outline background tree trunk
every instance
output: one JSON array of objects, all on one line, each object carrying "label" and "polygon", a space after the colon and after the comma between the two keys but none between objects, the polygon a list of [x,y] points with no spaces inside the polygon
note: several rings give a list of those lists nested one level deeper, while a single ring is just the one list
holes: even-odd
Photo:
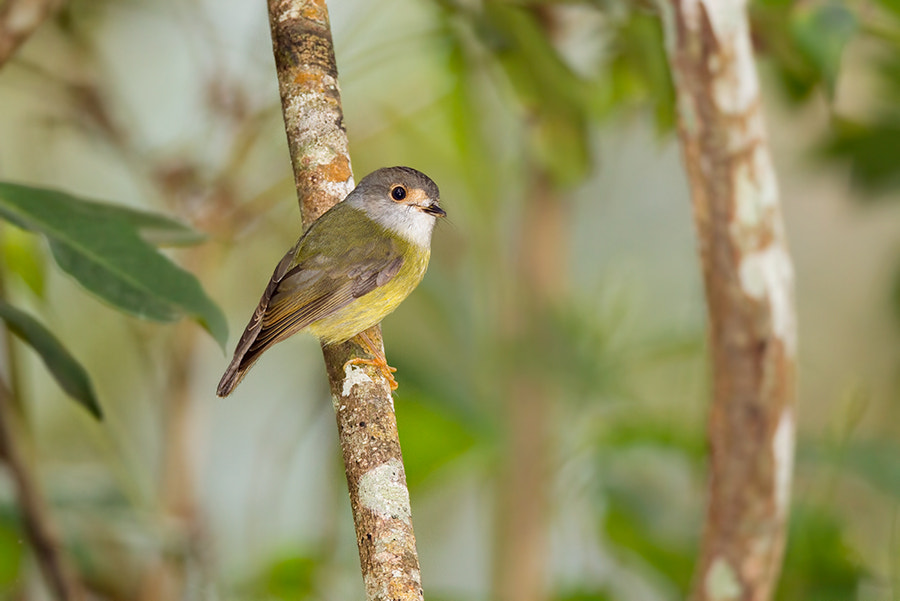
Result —
[{"label": "background tree trunk", "polygon": [[772,597],[780,569],[789,504],[794,442],[796,324],[793,297],[793,271],[785,240],[775,173],[768,147],[744,2],[708,2],[704,0],[675,0],[662,5],[666,18],[668,50],[677,92],[681,146],[690,184],[708,308],[709,340],[713,371],[713,397],[708,431],[710,447],[708,506],[699,562],[693,586],[694,600],[764,600]]}]

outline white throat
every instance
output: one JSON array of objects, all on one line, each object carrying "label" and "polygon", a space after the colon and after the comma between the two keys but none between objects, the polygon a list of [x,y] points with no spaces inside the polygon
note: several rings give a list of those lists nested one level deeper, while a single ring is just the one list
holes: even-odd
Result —
[{"label": "white throat", "polygon": [[361,209],[372,219],[387,229],[399,235],[412,243],[424,248],[430,248],[431,239],[436,220],[435,216],[426,213],[410,205],[402,205],[382,206],[380,211],[374,207],[360,203],[353,203],[356,207]]}]

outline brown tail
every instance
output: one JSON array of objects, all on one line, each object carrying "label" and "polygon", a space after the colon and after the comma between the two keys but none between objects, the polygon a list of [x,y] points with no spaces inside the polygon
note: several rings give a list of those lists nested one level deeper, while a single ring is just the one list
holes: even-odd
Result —
[{"label": "brown tail", "polygon": [[246,365],[242,365],[241,357],[235,356],[220,381],[217,388],[217,396],[224,398],[230,394],[243,378],[252,364]]},{"label": "brown tail", "polygon": [[237,345],[233,358],[217,386],[217,396],[222,397],[228,396],[240,382],[264,350],[276,342],[276,339],[258,348],[252,348],[262,328],[263,317],[268,307],[269,302],[279,283],[287,271],[296,250],[296,245],[280,261],[273,274],[250,321],[244,331]]}]

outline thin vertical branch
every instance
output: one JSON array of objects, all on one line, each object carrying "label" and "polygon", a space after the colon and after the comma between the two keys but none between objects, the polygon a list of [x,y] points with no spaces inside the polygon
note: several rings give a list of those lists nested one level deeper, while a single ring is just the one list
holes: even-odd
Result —
[{"label": "thin vertical branch", "polygon": [[54,596],[60,601],[81,601],[85,596],[80,584],[69,567],[49,518],[44,499],[26,464],[16,440],[12,424],[14,418],[12,409],[13,397],[5,383],[0,382],[0,459],[8,468],[22,516],[23,529],[42,574]]},{"label": "thin vertical branch", "polygon": [[693,599],[759,601],[771,598],[780,569],[789,504],[794,442],[796,323],[793,295],[793,270],[785,239],[775,172],[768,146],[744,0],[672,0],[661,2],[667,30],[668,52],[676,86],[682,151],[690,184],[708,307],[710,347],[713,369],[713,397],[708,430],[710,449],[708,508],[693,592]]},{"label": "thin vertical branch", "polygon": [[[362,356],[361,349],[352,342],[323,347],[341,443],[367,599],[382,601],[411,601],[423,598],[408,492],[390,389],[380,372],[368,366],[344,366],[349,358]],[[324,0],[268,0],[274,52],[290,153],[303,222],[308,225],[349,193],[354,185],[345,131],[327,7]],[[369,329],[369,337],[381,345],[380,328]]]},{"label": "thin vertical branch", "polygon": [[[557,384],[528,367],[517,366],[507,379],[504,401],[507,431],[504,459],[498,480],[498,532],[496,577],[494,597],[499,601],[541,601],[548,598],[549,520],[551,477],[553,399],[558,395]],[[529,192],[524,198],[523,217],[516,256],[514,291],[506,308],[512,343],[525,347],[541,347],[543,342],[542,328],[555,300],[565,289],[563,262],[566,215],[565,204],[545,171],[538,165],[531,164]]]}]

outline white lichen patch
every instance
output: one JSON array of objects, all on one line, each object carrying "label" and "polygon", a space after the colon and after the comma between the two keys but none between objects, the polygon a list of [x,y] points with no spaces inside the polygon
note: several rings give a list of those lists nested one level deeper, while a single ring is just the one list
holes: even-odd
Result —
[{"label": "white lichen patch", "polygon": [[358,495],[361,504],[383,518],[401,520],[408,525],[411,521],[411,510],[408,490],[403,480],[403,467],[399,460],[395,459],[367,471],[360,479],[358,489]]},{"label": "white lichen patch", "polygon": [[778,196],[778,185],[771,157],[762,142],[755,144],[750,161],[742,161],[735,167],[733,176],[735,212],[731,227],[735,234],[760,227],[771,212],[777,210]]},{"label": "white lichen patch", "polygon": [[774,494],[776,510],[779,516],[786,516],[789,506],[793,468],[795,441],[795,428],[793,410],[787,406],[782,413],[775,431],[772,442],[775,470]]},{"label": "white lichen patch", "polygon": [[303,151],[304,160],[313,165],[326,165],[330,163],[338,156],[335,149],[345,147],[344,133],[338,128],[334,127],[335,115],[335,109],[317,92],[305,92],[290,95],[285,113],[292,116],[302,116],[302,120],[292,121],[296,129],[290,133],[295,136],[296,143]]},{"label": "white lichen patch", "polygon": [[361,384],[373,383],[372,379],[365,370],[357,365],[348,362],[344,367],[344,379],[342,389],[342,396],[348,396],[351,392],[354,386]]},{"label": "white lichen patch", "polygon": [[331,181],[323,180],[319,182],[319,188],[332,198],[337,198],[342,200],[354,189],[354,180],[352,174],[347,180],[335,182]]},{"label": "white lichen patch", "polygon": [[729,226],[729,232],[737,247],[743,253],[748,253],[757,249],[761,241],[773,237],[773,231],[776,238],[782,235],[783,230],[778,203],[778,185],[768,152],[759,144],[751,162],[740,162],[733,169],[734,203],[734,214]]},{"label": "white lichen patch", "polygon": [[761,186],[755,177],[751,166],[746,163],[741,163],[734,169],[734,184],[735,206],[734,220],[731,224],[732,235],[738,237],[747,229],[756,229],[763,223],[768,209],[762,195]]},{"label": "white lichen patch", "polygon": [[744,255],[739,267],[739,279],[741,287],[746,294],[752,298],[759,300],[767,299],[771,316],[774,335],[780,339],[788,356],[793,357],[796,351],[796,322],[793,304],[793,269],[788,255],[782,244],[772,243],[762,250],[750,252]]},{"label": "white lichen patch", "polygon": [[[370,573],[363,574],[364,584],[366,591],[366,599],[371,601],[378,600],[395,600],[413,598],[405,595],[398,597],[396,593],[392,590],[392,584],[402,586],[410,581],[416,584],[418,588],[421,588],[421,579],[419,570],[411,570],[407,573],[401,570],[391,570],[390,575],[382,572]],[[421,598],[417,594],[415,598]]]},{"label": "white lichen patch", "polygon": [[729,40],[746,28],[746,19],[745,15],[747,0],[702,0],[703,4],[715,34],[720,41]]},{"label": "white lichen patch", "polygon": [[713,601],[730,601],[740,599],[742,590],[741,586],[732,567],[724,558],[718,557],[709,565],[704,582],[707,597]]},{"label": "white lichen patch", "polygon": [[[702,4],[702,0],[684,0],[681,4],[681,9],[683,16],[683,22],[689,27],[694,30],[697,30],[700,26],[700,5]],[[665,0],[661,0],[657,5],[668,4]],[[672,10],[673,22],[675,17],[674,12]]]},{"label": "white lichen patch", "polygon": [[723,51],[724,55],[730,58],[728,62],[718,65],[718,69],[712,69],[713,65],[710,65],[714,78],[713,85],[713,97],[719,110],[727,114],[744,115],[759,101],[759,87],[748,27],[742,16],[741,22],[733,33],[726,38],[716,32],[720,44],[731,45],[730,50]]}]

